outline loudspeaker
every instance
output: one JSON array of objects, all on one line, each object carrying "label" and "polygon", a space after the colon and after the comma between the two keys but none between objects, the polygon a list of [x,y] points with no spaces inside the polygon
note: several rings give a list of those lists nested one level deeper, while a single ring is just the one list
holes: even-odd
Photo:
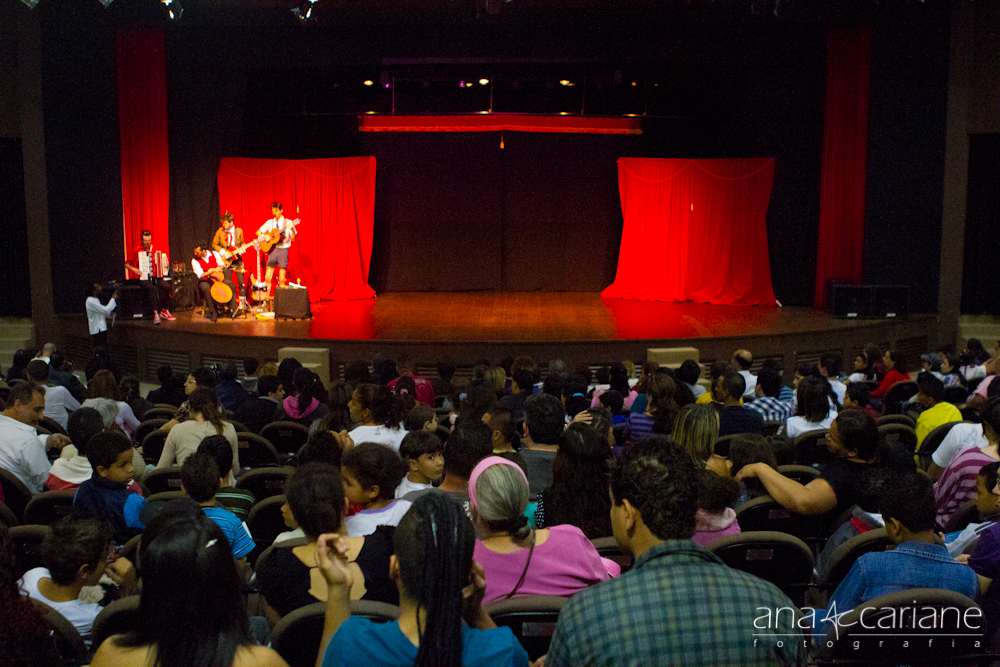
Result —
[{"label": "loudspeaker", "polygon": [[829,280],[827,287],[827,298],[828,312],[836,317],[857,318],[866,318],[872,316],[872,295],[873,291],[871,286],[857,285],[849,285]]},{"label": "loudspeaker", "polygon": [[192,272],[182,274],[175,274],[173,281],[173,309],[177,311],[184,311],[194,309],[197,302],[198,292],[197,285],[198,281],[197,276]]},{"label": "loudspeaker", "polygon": [[281,288],[276,288],[274,295],[274,306],[275,318],[303,319],[311,317],[311,314],[307,289]]},{"label": "loudspeaker", "polygon": [[904,317],[908,315],[909,295],[909,286],[903,285],[877,285],[873,287],[872,308],[872,316],[889,318],[896,317]]}]

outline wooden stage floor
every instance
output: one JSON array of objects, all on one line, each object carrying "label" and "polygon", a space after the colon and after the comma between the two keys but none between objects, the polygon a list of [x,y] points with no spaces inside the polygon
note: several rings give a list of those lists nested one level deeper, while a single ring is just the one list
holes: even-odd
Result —
[{"label": "wooden stage floor", "polygon": [[[281,347],[328,347],[333,367],[355,359],[370,359],[377,352],[395,356],[406,349],[424,368],[446,353],[460,366],[485,358],[497,361],[507,355],[529,354],[537,359],[562,358],[568,363],[599,363],[627,359],[643,361],[650,347],[696,347],[703,362],[729,356],[734,349],[746,347],[757,357],[781,358],[787,371],[800,359],[815,361],[820,352],[839,351],[846,358],[868,342],[897,346],[914,353],[924,352],[936,339],[937,318],[933,315],[915,315],[897,320],[843,320],[810,308],[753,307],[602,299],[598,293],[388,293],[368,300],[314,304],[312,320],[294,321],[220,318],[217,324],[188,312],[177,313],[177,320],[156,327],[149,320],[118,321],[111,334],[112,353],[142,376],[149,376],[160,363],[196,367],[206,361],[251,356],[275,360]],[[71,360],[86,363],[90,350],[85,317],[76,314],[60,316],[64,337],[74,344]]]}]

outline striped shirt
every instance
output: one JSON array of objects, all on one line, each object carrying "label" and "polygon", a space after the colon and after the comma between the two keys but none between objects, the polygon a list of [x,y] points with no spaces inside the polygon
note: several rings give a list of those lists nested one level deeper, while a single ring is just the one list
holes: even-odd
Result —
[{"label": "striped shirt", "polygon": [[653,435],[654,417],[644,413],[632,413],[628,417],[625,423],[624,434],[626,442],[635,442],[642,438]]},{"label": "striped shirt", "polygon": [[249,512],[255,504],[255,498],[253,493],[246,489],[242,489],[228,486],[220,488],[215,497],[217,504],[232,512],[240,521],[245,521],[248,517]]},{"label": "striped shirt", "polygon": [[231,512],[221,507],[203,507],[203,512],[218,525],[226,536],[235,559],[239,559],[248,555],[256,546],[247,526]]}]

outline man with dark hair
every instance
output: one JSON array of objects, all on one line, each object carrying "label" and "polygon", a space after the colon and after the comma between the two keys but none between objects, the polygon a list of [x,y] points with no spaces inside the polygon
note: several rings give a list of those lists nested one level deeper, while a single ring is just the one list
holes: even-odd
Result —
[{"label": "man with dark hair", "polygon": [[523,470],[527,470],[527,465],[523,457],[518,451],[522,445],[517,433],[512,412],[503,406],[495,406],[483,415],[483,421],[491,430],[492,438],[493,454],[510,460],[519,465]]},{"label": "man with dark hair", "polygon": [[259,397],[246,400],[235,414],[235,418],[254,433],[259,433],[264,426],[274,421],[275,414],[285,395],[284,389],[277,376],[272,375],[259,378],[258,383]]},{"label": "man with dark hair", "polygon": [[20,480],[32,494],[41,493],[50,469],[50,464],[46,453],[47,449],[61,449],[69,443],[69,438],[63,434],[39,435],[35,429],[43,415],[45,407],[45,387],[28,382],[15,386],[7,399],[7,407],[0,416],[0,468],[8,471]]},{"label": "man with dark hair", "polygon": [[790,600],[772,584],[724,565],[720,559],[689,541],[695,532],[699,473],[691,457],[664,438],[652,438],[625,449],[621,459],[610,468],[611,524],[618,546],[635,556],[635,564],[628,574],[579,592],[562,608],[546,659],[547,666],[648,664],[769,666],[774,665],[805,665],[807,656],[793,613],[777,614],[765,628],[754,625],[762,610],[794,609]]},{"label": "man with dark hair", "polygon": [[757,382],[755,390],[756,396],[755,400],[744,405],[745,409],[753,410],[761,415],[764,421],[782,422],[792,415],[792,405],[790,401],[780,400],[781,380],[780,374],[772,368],[765,367],[760,370],[757,377]]},{"label": "man with dark hair", "polygon": [[842,361],[840,356],[832,354],[823,354],[820,358],[818,368],[819,374],[828,381],[832,389],[836,395],[838,404],[843,405],[846,391],[846,385],[840,380]]},{"label": "man with dark hair", "polygon": [[953,405],[944,401],[944,382],[929,372],[921,372],[917,377],[918,392],[917,400],[924,409],[919,415],[916,424],[917,448],[933,429],[947,423],[963,421],[961,412]]},{"label": "man with dark hair", "polygon": [[224,436],[214,435],[203,439],[198,447],[197,452],[205,453],[212,457],[220,472],[219,487],[215,495],[216,503],[230,511],[242,521],[246,520],[250,511],[255,503],[255,495],[249,490],[230,486],[229,479],[234,466],[232,446]]},{"label": "man with dark hair", "polygon": [[[396,363],[398,373],[400,377],[409,377],[413,379],[415,386],[415,400],[420,403],[434,407],[435,403],[435,391],[431,381],[415,374],[415,363],[411,354],[405,351],[399,358]],[[389,387],[394,389],[399,379],[399,376],[388,383]]]},{"label": "man with dark hair", "polygon": [[510,410],[515,421],[523,418],[525,411],[524,407],[527,399],[533,394],[534,388],[534,376],[529,368],[522,367],[514,371],[512,375],[511,394],[503,396],[499,401],[499,405]]},{"label": "man with dark hair", "polygon": [[720,421],[719,436],[731,435],[739,433],[761,434],[764,420],[760,413],[743,408],[740,402],[746,388],[744,376],[731,370],[724,373],[718,378],[713,386],[714,400],[721,405],[719,412]]},{"label": "man with dark hair", "polygon": [[215,387],[217,397],[222,405],[230,412],[235,412],[250,398],[247,390],[237,381],[238,371],[236,364],[232,360],[227,360],[219,367],[219,380]]},{"label": "man with dark hair", "polygon": [[565,411],[559,398],[546,393],[538,393],[530,396],[525,403],[523,447],[520,451],[527,468],[526,474],[529,484],[529,493],[531,498],[552,485],[552,464],[558,451],[558,447],[565,425]]},{"label": "man with dark hair", "polygon": [[741,349],[734,352],[731,361],[732,368],[740,374],[744,379],[745,383],[744,393],[742,397],[746,400],[752,400],[755,395],[756,378],[750,371],[753,360],[752,354],[747,350]]},{"label": "man with dark hair", "polygon": [[174,375],[171,365],[162,365],[157,369],[156,374],[160,387],[152,390],[147,394],[147,400],[155,404],[167,404],[179,406],[185,400],[183,390],[176,386],[173,381]]},{"label": "man with dark hair", "polygon": [[235,285],[225,277],[224,272],[226,262],[217,252],[211,251],[204,243],[200,243],[195,246],[191,263],[193,271],[199,279],[198,288],[203,297],[205,309],[205,317],[215,323],[218,317],[216,302],[211,293],[211,289],[214,282],[221,282],[229,288],[232,297],[223,305],[227,305],[230,309],[234,308],[237,298]]},{"label": "man with dark hair", "polygon": [[61,386],[65,387],[76,400],[81,403],[88,398],[87,390],[82,384],[77,376],[71,372],[64,370],[65,356],[62,351],[57,350],[52,353],[49,362],[49,382]]},{"label": "man with dark hair", "polygon": [[898,475],[884,485],[879,504],[887,535],[895,546],[889,551],[867,553],[859,557],[831,597],[826,616],[844,613],[876,597],[898,591],[916,588],[929,588],[955,591],[974,600],[979,597],[979,583],[973,570],[950,556],[946,547],[938,543],[935,524],[936,506],[933,484],[926,476],[913,472]]},{"label": "man with dark hair", "polygon": [[278,287],[285,288],[286,272],[289,260],[289,250],[296,235],[296,225],[300,222],[299,218],[293,221],[284,217],[282,204],[274,201],[271,206],[272,218],[266,221],[257,231],[258,240],[262,241],[266,238],[273,239],[275,243],[268,255],[264,281],[268,286],[268,299],[273,293],[272,280],[275,268],[278,268]]},{"label": "man with dark hair", "polygon": [[230,511],[219,506],[215,500],[215,495],[219,488],[220,472],[212,456],[203,451],[198,451],[188,457],[182,467],[182,489],[189,497],[200,505],[205,514],[220,527],[228,540],[234,558],[238,560],[245,558],[256,546],[245,524]]},{"label": "man with dark hair", "polygon": [[870,405],[871,395],[871,391],[869,387],[862,382],[852,382],[847,385],[844,400],[844,409],[856,409],[861,410],[876,420],[879,416],[878,412]]},{"label": "man with dark hair", "polygon": [[70,393],[66,388],[49,382],[49,365],[41,359],[35,359],[28,363],[26,370],[30,382],[46,387],[45,398],[45,408],[43,415],[59,424],[64,430],[67,426],[67,422],[70,412],[80,409],[81,405]]},{"label": "man with dark hair", "polygon": [[456,372],[456,368],[453,360],[449,356],[444,356],[436,363],[437,377],[432,379],[431,381],[436,397],[448,397],[453,389],[453,379]]},{"label": "man with dark hair", "polygon": [[696,399],[707,391],[704,386],[698,384],[702,369],[700,365],[697,361],[690,359],[686,359],[676,371],[676,377],[687,385]]},{"label": "man with dark hair", "polygon": [[[784,371],[782,363],[779,359],[770,358],[763,361],[761,365],[762,368],[770,368],[774,370],[782,377]],[[795,394],[794,390],[783,382],[782,383],[779,398],[784,401],[793,401]]]},{"label": "man with dark hair", "polygon": [[95,349],[99,346],[106,348],[108,343],[108,332],[107,317],[111,315],[117,305],[116,299],[118,295],[117,291],[113,292],[107,304],[103,304],[100,299],[103,288],[100,283],[90,283],[87,297],[85,303],[85,308],[88,319],[89,332]]}]

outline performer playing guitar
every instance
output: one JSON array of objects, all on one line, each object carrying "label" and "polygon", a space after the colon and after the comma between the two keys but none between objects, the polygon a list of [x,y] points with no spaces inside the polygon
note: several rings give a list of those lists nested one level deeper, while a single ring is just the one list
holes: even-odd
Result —
[{"label": "performer playing guitar", "polygon": [[234,254],[233,265],[242,265],[242,259],[241,255],[235,253],[238,247],[244,245],[244,237],[243,230],[234,224],[234,217],[231,213],[227,212],[220,217],[220,227],[215,234],[212,243],[212,251],[227,251]]},{"label": "performer playing guitar", "polygon": [[210,252],[204,244],[198,244],[194,249],[194,256],[191,262],[194,273],[199,277],[199,289],[204,297],[206,313],[206,317],[215,322],[218,316],[216,306],[216,301],[222,304],[228,304],[231,308],[235,302],[235,291],[233,283],[226,280],[224,274],[226,263],[217,252]]},{"label": "performer playing guitar", "polygon": [[154,314],[154,324],[159,325],[162,318],[168,320],[176,319],[165,306],[170,298],[170,291],[169,278],[163,267],[169,268],[169,260],[164,253],[154,251],[150,231],[144,229],[141,233],[141,243],[134,248],[128,261],[125,265],[128,277],[139,278],[141,287],[145,290]]},{"label": "performer playing guitar", "polygon": [[[278,279],[279,287],[284,287],[286,283],[286,271],[288,264],[288,251],[296,235],[295,226],[300,222],[299,218],[293,221],[284,218],[282,204],[274,201],[271,206],[273,218],[267,221],[258,229],[257,234],[261,250],[269,253],[264,281],[268,286],[268,299],[272,294],[272,281],[274,268],[279,268]],[[271,250],[272,244],[277,246]]]}]

